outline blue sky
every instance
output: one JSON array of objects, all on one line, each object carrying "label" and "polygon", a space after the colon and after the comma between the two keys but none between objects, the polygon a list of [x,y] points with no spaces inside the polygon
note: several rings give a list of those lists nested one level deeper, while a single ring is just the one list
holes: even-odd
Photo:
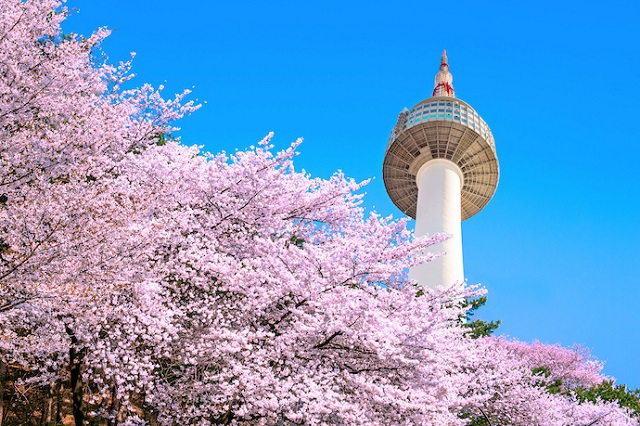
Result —
[{"label": "blue sky", "polygon": [[465,272],[470,283],[481,283],[489,289],[489,302],[479,316],[504,321],[499,332],[523,340],[588,346],[596,357],[606,361],[605,372],[632,387],[640,387],[640,326],[636,317],[640,306],[640,185],[640,102],[640,25],[640,1],[629,1],[443,2],[325,1],[321,2],[259,1],[68,0],[67,7],[80,9],[65,24],[66,31],[87,34],[100,25],[116,30],[102,46],[113,62],[128,59],[128,52],[135,51],[135,83],[166,84],[167,95],[193,86],[193,98],[205,103],[202,109],[180,123],[183,143],[204,145],[211,152],[241,150],[274,130],[276,144],[283,148],[298,137],[305,137],[296,165],[315,176],[328,177],[337,169],[358,180],[374,178],[366,188],[365,206],[384,215],[402,216],[385,193],[381,171],[386,141],[399,111],[430,96],[442,49],[446,47],[457,96],[472,105],[490,126],[495,137],[502,175],[495,197],[483,211],[463,223]]}]

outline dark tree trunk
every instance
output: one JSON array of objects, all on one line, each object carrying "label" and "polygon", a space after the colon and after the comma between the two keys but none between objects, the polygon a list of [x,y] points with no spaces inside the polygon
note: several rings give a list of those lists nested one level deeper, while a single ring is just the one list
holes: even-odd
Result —
[{"label": "dark tree trunk", "polygon": [[2,426],[3,422],[4,414],[4,388],[6,377],[6,365],[1,359],[0,362],[0,426]]},{"label": "dark tree trunk", "polygon": [[227,412],[222,415],[214,420],[214,424],[227,425],[231,424],[231,423],[234,418],[235,417],[231,406],[230,406]]},{"label": "dark tree trunk", "polygon": [[55,424],[57,425],[62,423],[62,403],[63,401],[62,394],[64,390],[63,385],[64,384],[60,383],[56,386],[55,399]]},{"label": "dark tree trunk", "polygon": [[82,370],[84,356],[86,352],[86,348],[78,349],[77,346],[78,341],[74,332],[66,325],[66,331],[70,338],[72,343],[69,350],[69,358],[70,380],[72,396],[72,408],[75,426],[84,426],[83,398],[83,386],[81,374]]},{"label": "dark tree trunk", "polygon": [[[48,426],[53,424],[57,424],[56,412],[59,408],[59,391],[60,385],[56,382],[55,382],[48,386],[46,391],[46,395],[43,401],[42,408],[42,413],[41,418],[40,425],[44,426]],[[56,421],[56,423],[52,422]]]},{"label": "dark tree trunk", "polygon": [[148,422],[149,426],[158,426],[157,417],[157,413],[153,409],[146,401],[146,392],[142,392],[140,395],[141,402],[140,404],[142,408],[143,413],[143,417],[146,422]]},{"label": "dark tree trunk", "polygon": [[108,421],[107,426],[117,426],[119,421],[118,417],[120,409],[120,402],[117,396],[117,388],[115,384],[112,388],[111,397],[112,398],[110,410],[110,415],[112,416]]},{"label": "dark tree trunk", "polygon": [[46,387],[43,393],[47,393],[46,394],[43,399],[42,404],[41,415],[39,425],[44,426],[49,425],[51,421],[51,414],[53,406],[53,402],[52,393],[53,385],[51,385]]}]

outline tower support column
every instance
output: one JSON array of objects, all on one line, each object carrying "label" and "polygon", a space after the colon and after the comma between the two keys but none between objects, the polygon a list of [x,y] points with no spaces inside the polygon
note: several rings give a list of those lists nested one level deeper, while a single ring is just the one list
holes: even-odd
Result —
[{"label": "tower support column", "polygon": [[446,159],[431,159],[421,166],[416,176],[416,181],[418,188],[415,234],[417,236],[431,235],[442,232],[451,235],[450,239],[430,247],[430,251],[435,253],[447,252],[434,261],[412,267],[409,276],[417,281],[419,285],[434,288],[441,285],[447,287],[464,280],[461,222],[461,189],[463,185],[463,175],[459,167],[451,161]]}]

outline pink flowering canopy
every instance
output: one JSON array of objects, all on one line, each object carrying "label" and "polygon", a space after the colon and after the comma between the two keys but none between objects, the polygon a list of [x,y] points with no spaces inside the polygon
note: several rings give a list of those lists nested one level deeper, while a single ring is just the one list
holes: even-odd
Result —
[{"label": "pink flowering canopy", "polygon": [[0,409],[0,424],[20,424],[37,417],[43,424],[202,425],[638,425],[631,413],[614,402],[578,400],[576,390],[595,386],[607,379],[585,350],[489,337],[470,339],[460,321],[466,310],[458,301],[484,294],[483,289],[459,285],[447,290],[418,290],[405,274],[410,265],[432,259],[427,248],[444,237],[414,239],[405,221],[365,214],[358,192],[362,185],[338,173],[326,181],[295,170],[293,162],[300,140],[278,152],[268,136],[255,147],[230,155],[205,153],[170,137],[175,120],[198,109],[181,94],[167,101],[158,87],[121,88],[130,77],[130,62],[112,66],[99,55],[99,44],[110,32],[103,28],[88,37],[61,34],[60,24],[68,13],[57,0],[0,0]]}]

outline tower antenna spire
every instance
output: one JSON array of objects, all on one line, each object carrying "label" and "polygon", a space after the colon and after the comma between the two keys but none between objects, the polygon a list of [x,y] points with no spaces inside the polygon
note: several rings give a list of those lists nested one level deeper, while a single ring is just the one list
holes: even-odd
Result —
[{"label": "tower antenna spire", "polygon": [[448,59],[445,48],[442,53],[441,60],[440,69],[435,78],[434,88],[432,96],[440,96],[455,97],[455,93],[452,85],[453,77],[449,70]]}]

